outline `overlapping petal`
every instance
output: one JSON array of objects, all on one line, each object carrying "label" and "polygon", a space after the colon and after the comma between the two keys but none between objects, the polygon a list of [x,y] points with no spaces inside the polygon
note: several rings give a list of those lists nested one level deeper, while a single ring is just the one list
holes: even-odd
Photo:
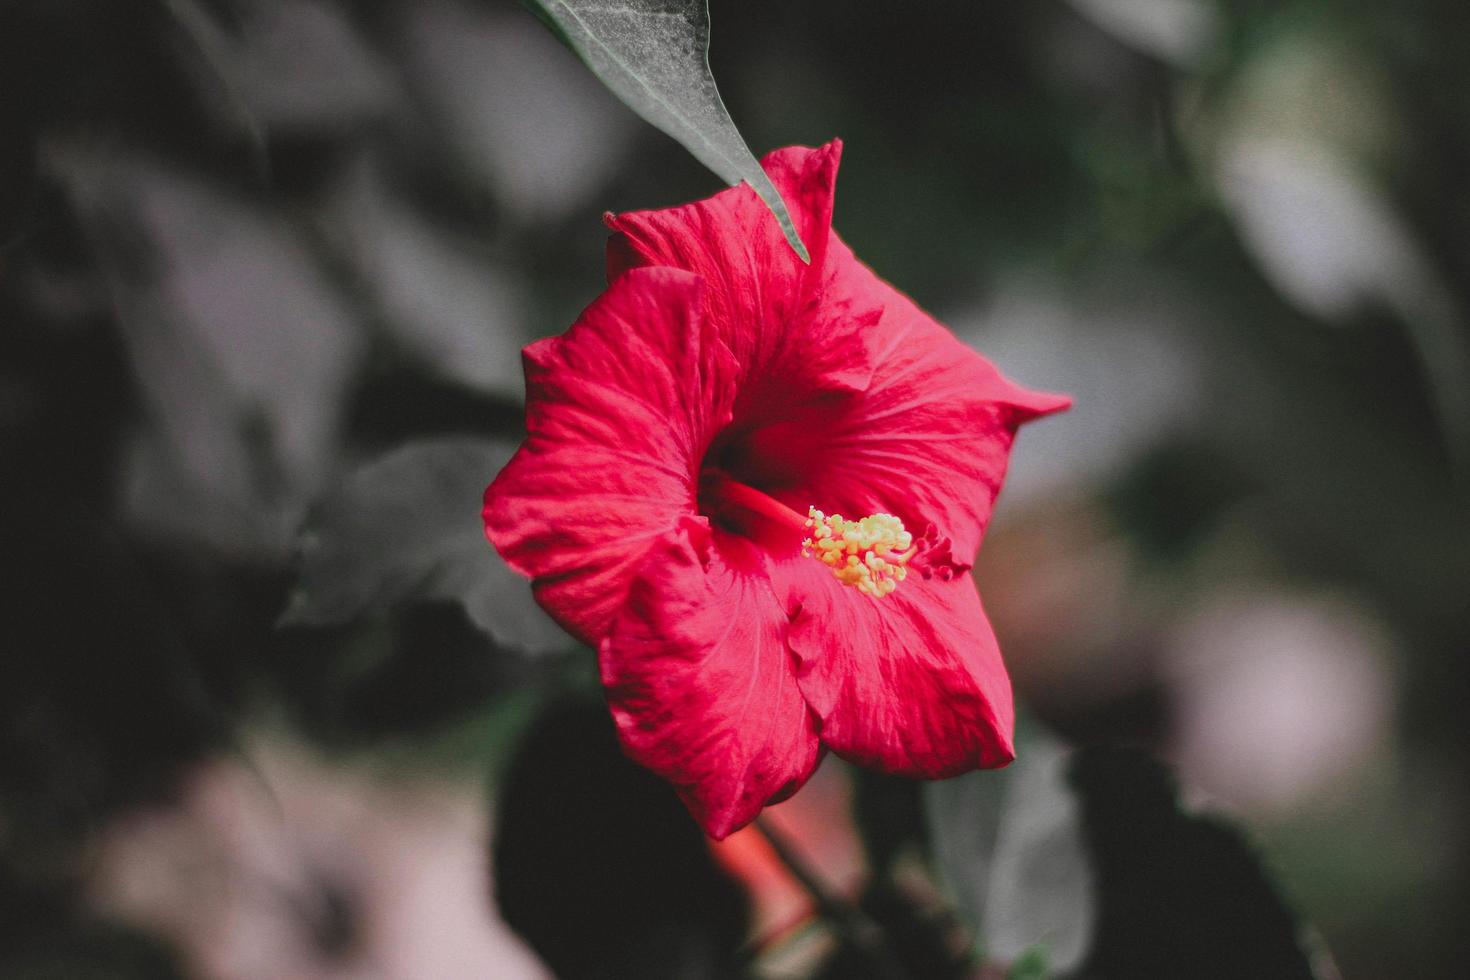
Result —
[{"label": "overlapping petal", "polygon": [[622,605],[644,551],[695,510],[699,467],[711,437],[730,421],[736,364],[703,315],[702,284],[695,275],[672,269],[648,267],[619,278],[564,335],[532,343],[523,354],[527,381],[527,440],[485,493],[484,521],[487,535],[510,565],[531,578],[539,602],[576,636],[596,645]]},{"label": "overlapping petal", "polygon": [[882,310],[881,319],[866,333],[874,368],[866,390],[798,415],[797,422],[780,423],[749,436],[750,454],[801,476],[782,495],[796,506],[810,505],[855,516],[880,511],[895,513],[916,533],[932,522],[953,544],[955,559],[968,565],[977,550],[1002,484],[1017,426],[1040,415],[1067,408],[1070,398],[1026,390],[1005,378],[991,362],[963,344],[913,302],[860,263],[834,233],[829,246],[829,277],[823,295]]},{"label": "overlapping petal", "polygon": [[777,573],[795,613],[789,628],[789,644],[798,661],[798,684],[806,701],[821,720],[821,742],[848,761],[907,776],[939,779],[975,769],[1003,766],[1014,758],[1012,694],[1009,679],[972,578],[963,574],[948,580],[909,577],[894,593],[880,600],[869,599],[838,583],[825,568],[808,560],[782,562]]},{"label": "overlapping petal", "polygon": [[752,820],[764,806],[794,793],[815,770],[820,754],[814,719],[797,685],[793,660],[785,642],[786,611],[771,589],[768,558],[756,546],[731,535],[713,533],[704,518],[689,518],[653,546],[629,592],[627,602],[599,650],[603,684],[626,751],[631,757],[671,781],[708,834],[720,839]]},{"label": "overlapping petal", "polygon": [[606,221],[615,232],[608,249],[609,278],[637,265],[664,265],[692,271],[706,280],[709,317],[742,367],[738,413],[767,412],[795,397],[828,390],[861,390],[872,372],[863,330],[877,317],[877,309],[846,306],[839,298],[816,295],[826,272],[834,187],[842,145],[836,140],[820,148],[791,147],[770,153],[762,162],[785,201],[811,256],[811,265],[802,262],[789,246],[768,209],[747,185],[740,185],[700,201],[668,209],[607,214]]}]

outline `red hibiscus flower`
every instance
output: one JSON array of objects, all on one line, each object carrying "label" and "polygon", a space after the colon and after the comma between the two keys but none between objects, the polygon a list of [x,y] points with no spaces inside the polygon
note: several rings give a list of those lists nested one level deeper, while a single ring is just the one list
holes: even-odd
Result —
[{"label": "red hibiscus flower", "polygon": [[597,648],[607,697],[628,755],[672,781],[706,832],[720,839],[800,788],[828,749],[853,762],[898,774],[937,778],[1011,761],[1013,712],[1009,680],[969,571],[1000,487],[1018,425],[1068,405],[1065,398],[1022,390],[862,264],[829,228],[840,143],[823,147],[777,150],[764,161],[812,254],[809,266],[792,253],[767,209],[744,184],[682,208],[609,215],[608,288],[565,333],[525,348],[528,438],[485,494],[485,533],[512,567],[531,578],[538,602],[574,635]]}]

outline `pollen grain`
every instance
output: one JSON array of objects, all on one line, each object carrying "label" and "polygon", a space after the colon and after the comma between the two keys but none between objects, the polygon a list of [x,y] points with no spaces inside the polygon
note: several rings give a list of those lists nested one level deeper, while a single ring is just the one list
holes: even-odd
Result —
[{"label": "pollen grain", "polygon": [[908,573],[908,563],[917,551],[912,536],[895,515],[879,513],[856,520],[848,520],[839,515],[827,515],[812,506],[805,524],[811,535],[802,542],[802,554],[816,559],[829,567],[837,580],[875,598],[881,598],[893,592]]}]

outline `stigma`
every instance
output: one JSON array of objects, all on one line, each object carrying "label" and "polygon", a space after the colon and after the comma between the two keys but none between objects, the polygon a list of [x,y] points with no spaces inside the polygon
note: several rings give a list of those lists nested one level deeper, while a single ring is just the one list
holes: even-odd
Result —
[{"label": "stigma", "polygon": [[881,598],[892,593],[908,574],[908,564],[917,552],[913,537],[897,516],[880,512],[857,520],[848,520],[839,515],[827,515],[812,506],[804,527],[811,533],[802,543],[802,555],[822,561],[838,581],[874,598]]}]

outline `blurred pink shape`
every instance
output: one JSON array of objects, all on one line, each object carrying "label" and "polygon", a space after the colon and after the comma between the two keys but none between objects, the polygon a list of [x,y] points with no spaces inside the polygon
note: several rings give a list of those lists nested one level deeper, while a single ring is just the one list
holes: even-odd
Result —
[{"label": "blurred pink shape", "polygon": [[1258,812],[1279,812],[1299,808],[1351,783],[1358,770],[1369,762],[1389,732],[1394,694],[1386,653],[1390,642],[1385,630],[1368,612],[1344,599],[1258,593],[1218,596],[1188,619],[1173,644],[1167,669],[1177,708],[1176,754],[1185,780],[1235,805]]},{"label": "blurred pink shape", "polygon": [[176,804],[141,811],[120,820],[105,833],[92,871],[91,894],[98,907],[176,944],[189,975],[209,980],[324,980],[450,977],[543,978],[548,973],[498,918],[490,903],[486,802],[474,784],[376,775],[343,766],[332,768],[295,747],[265,741],[251,756],[251,765],[227,757],[205,762],[188,780]]}]

